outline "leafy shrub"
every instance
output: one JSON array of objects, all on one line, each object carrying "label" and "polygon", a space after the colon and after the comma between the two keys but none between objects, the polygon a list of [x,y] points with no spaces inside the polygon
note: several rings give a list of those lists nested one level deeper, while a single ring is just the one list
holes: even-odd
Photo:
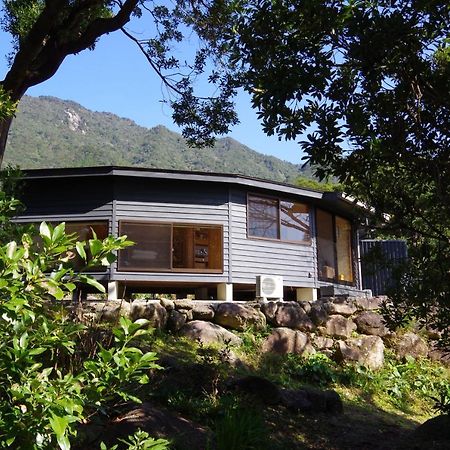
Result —
[{"label": "leafy shrub", "polygon": [[298,379],[304,383],[309,383],[321,386],[326,386],[336,382],[338,377],[336,364],[332,360],[322,353],[318,353],[305,357],[299,357],[295,355],[288,355],[288,369],[292,377]]},{"label": "leafy shrub", "polygon": [[440,413],[450,415],[450,382],[446,382],[448,383],[443,383],[438,387],[436,395],[431,397],[434,402],[434,409]]},{"label": "leafy shrub", "polygon": [[[126,445],[127,450],[168,450],[168,441],[161,439],[156,440],[152,438],[145,431],[138,430],[134,435],[130,435],[127,439],[119,439],[119,441]],[[100,450],[115,450],[118,448],[118,444],[113,446],[108,449],[104,443],[101,443]]]},{"label": "leafy shrub", "polygon": [[216,421],[214,429],[216,438],[216,450],[262,450],[270,447],[267,429],[262,416],[260,412],[240,406],[227,409],[222,416]]},{"label": "leafy shrub", "polygon": [[[79,244],[73,235],[66,235],[64,223],[54,227],[42,222],[39,232],[39,239],[34,239],[29,233],[22,234],[19,240],[11,240],[0,247],[0,448],[39,449],[68,449],[77,432],[77,423],[108,407],[108,403],[121,399],[135,399],[129,389],[131,383],[148,383],[148,369],[157,368],[156,355],[151,352],[144,353],[132,345],[132,341],[145,334],[146,321],[134,322],[122,317],[118,327],[113,330],[115,344],[107,348],[99,345],[95,352],[78,367],[70,364],[70,359],[76,354],[79,344],[86,332],[85,326],[72,320],[55,306],[58,301],[71,294],[79,282],[87,283],[104,292],[104,287],[84,274],[75,272],[72,261],[76,254],[85,261],[87,267],[110,264],[114,259],[113,252],[130,244],[125,237],[115,238],[109,237],[102,241],[95,238]],[[6,198],[1,198],[0,207],[9,211]],[[15,208],[16,201],[12,200],[10,207]],[[0,220],[7,221],[7,216],[3,215]],[[90,256],[86,256],[86,247]]]}]

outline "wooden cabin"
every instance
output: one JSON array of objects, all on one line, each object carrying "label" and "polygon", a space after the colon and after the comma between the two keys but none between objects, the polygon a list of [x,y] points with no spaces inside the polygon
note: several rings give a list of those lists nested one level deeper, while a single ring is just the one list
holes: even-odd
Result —
[{"label": "wooden cabin", "polygon": [[24,213],[16,219],[21,222],[66,222],[67,230],[79,232],[81,240],[87,238],[91,228],[100,236],[125,234],[137,244],[119,252],[116,263],[103,271],[91,273],[107,285],[110,298],[120,298],[137,292],[176,293],[182,296],[193,292],[198,299],[242,300],[260,297],[290,300],[314,300],[320,290],[352,295],[360,290],[360,275],[357,252],[356,213],[354,205],[337,193],[321,192],[285,184],[237,175],[120,167],[91,167],[93,168],[42,169],[25,171]]}]

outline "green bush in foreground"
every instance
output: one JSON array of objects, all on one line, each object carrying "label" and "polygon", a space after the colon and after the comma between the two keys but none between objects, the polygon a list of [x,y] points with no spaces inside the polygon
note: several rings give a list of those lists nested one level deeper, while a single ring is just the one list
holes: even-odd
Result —
[{"label": "green bush in foreground", "polygon": [[[102,241],[95,238],[86,242],[78,243],[73,235],[66,235],[64,223],[54,227],[42,222],[37,240],[24,233],[18,241],[11,241],[0,247],[0,448],[39,449],[69,449],[77,434],[77,424],[100,411],[105,411],[114,401],[135,399],[129,389],[131,384],[148,383],[147,370],[157,368],[155,352],[144,353],[132,344],[133,340],[147,333],[143,327],[147,321],[141,320],[133,323],[122,317],[118,327],[113,330],[114,344],[104,347],[99,344],[90,350],[90,355],[77,355],[87,331],[86,327],[71,320],[57,302],[72,293],[78,282],[87,283],[104,291],[100,284],[86,275],[75,271],[72,262],[75,256],[84,260],[86,267],[110,264],[114,259],[114,252],[130,244],[125,237],[116,238],[110,237]],[[164,448],[162,440],[158,449]],[[153,448],[147,446],[129,448]]]}]

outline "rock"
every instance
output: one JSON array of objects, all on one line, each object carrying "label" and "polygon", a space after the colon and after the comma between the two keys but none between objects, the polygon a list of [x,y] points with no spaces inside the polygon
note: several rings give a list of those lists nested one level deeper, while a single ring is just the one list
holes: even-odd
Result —
[{"label": "rock", "polygon": [[337,357],[340,361],[357,363],[373,370],[376,370],[382,367],[384,362],[384,346],[383,342],[379,336],[359,336],[361,337],[349,339],[347,342],[341,341],[338,342]]},{"label": "rock", "polygon": [[175,332],[179,331],[185,324],[186,322],[186,316],[182,313],[176,310],[172,310],[169,314],[167,325],[168,329]]},{"label": "rock", "polygon": [[429,350],[428,355],[428,357],[433,361],[435,361],[447,366],[450,367],[450,352],[446,351],[444,351],[435,345]]},{"label": "rock", "polygon": [[335,341],[333,339],[323,336],[314,336],[312,339],[312,343],[316,349],[321,350],[328,349],[332,349]]},{"label": "rock", "polygon": [[330,315],[325,323],[326,334],[338,338],[343,338],[345,339],[350,337],[352,333],[357,328],[355,323],[351,319],[347,319],[340,315]]},{"label": "rock", "polygon": [[121,316],[129,317],[131,309],[130,305],[127,301],[121,300],[109,300],[105,301],[90,301],[83,304],[83,314],[87,309],[88,313],[90,311],[95,315],[95,320],[99,321],[112,322],[117,322]]},{"label": "rock", "polygon": [[271,353],[286,354],[290,353],[301,354],[307,350],[308,336],[302,332],[286,328],[281,327],[273,329],[272,334],[266,338],[262,346],[262,352],[266,353],[271,352]]},{"label": "rock", "polygon": [[165,327],[167,322],[168,314],[167,310],[157,301],[134,300],[131,305],[131,316],[132,320],[135,320],[143,318],[149,320],[149,326],[152,327],[161,329]]},{"label": "rock", "polygon": [[347,299],[335,298],[330,298],[326,304],[325,303],[325,308],[329,315],[333,315],[333,314],[345,316],[347,317],[352,315],[356,312],[357,308],[356,307],[351,300]]},{"label": "rock", "polygon": [[274,324],[275,318],[276,313],[278,306],[277,302],[269,301],[271,302],[265,302],[261,304],[261,312],[266,316],[267,320],[269,323]]},{"label": "rock", "polygon": [[242,331],[249,327],[252,327],[257,330],[263,330],[266,326],[266,319],[263,313],[251,307],[235,303],[227,302],[219,305],[215,315],[215,322],[222,326]]},{"label": "rock", "polygon": [[307,314],[309,314],[311,310],[311,303],[308,301],[299,301],[299,304],[305,312]]},{"label": "rock", "polygon": [[241,345],[242,341],[240,338],[219,325],[204,321],[195,320],[185,324],[180,330],[180,334],[195,340],[198,340],[204,344],[218,343],[221,344],[229,343],[232,345]]},{"label": "rock", "polygon": [[161,300],[160,298],[160,303],[167,311],[171,311],[175,309],[175,305],[173,301],[169,299],[162,298]]},{"label": "rock", "polygon": [[174,304],[175,309],[179,310],[180,309],[186,309],[190,310],[193,309],[194,305],[193,301],[192,300],[184,299],[178,299],[173,302]]},{"label": "rock", "polygon": [[211,306],[203,304],[195,304],[192,311],[194,320],[213,320],[215,314],[214,310]]},{"label": "rock", "polygon": [[311,307],[311,312],[310,310],[309,315],[311,319],[316,326],[324,325],[328,318],[328,314],[325,307],[323,302],[316,302],[318,303],[314,303]]},{"label": "rock", "polygon": [[381,315],[377,313],[369,311],[366,311],[359,314],[354,320],[357,326],[357,329],[359,333],[367,335],[373,335],[383,337],[387,335],[389,331],[385,325],[383,319]]},{"label": "rock", "polygon": [[384,297],[357,297],[353,298],[353,301],[357,308],[361,310],[371,311],[372,310],[378,310],[381,306],[386,297],[382,296]]},{"label": "rock", "polygon": [[[441,415],[432,418],[420,425],[414,432],[414,438],[424,444],[420,448],[426,448],[430,449],[435,448],[450,448],[450,415]],[[446,446],[437,446],[445,442]]]},{"label": "rock", "polygon": [[302,308],[296,303],[282,303],[284,304],[279,304],[274,318],[274,325],[281,327],[286,327],[303,331],[311,331],[314,329],[314,325],[311,320]]},{"label": "rock", "polygon": [[209,432],[203,427],[164,408],[155,406],[148,403],[143,403],[111,421],[106,427],[99,438],[109,446],[116,443],[118,439],[124,439],[139,429],[146,432],[151,436],[155,438],[165,438],[171,440],[174,446],[179,450],[202,449],[207,448],[211,437]]},{"label": "rock", "polygon": [[335,391],[331,390],[323,391],[318,389],[306,388],[296,390],[292,390],[284,389],[281,391],[282,403],[289,409],[306,413],[328,413],[335,414],[343,412],[343,405],[339,395]]},{"label": "rock", "polygon": [[404,359],[407,355],[415,358],[426,357],[429,351],[428,346],[424,340],[419,336],[411,332],[407,332],[402,336],[400,338],[396,345],[396,352],[398,357]]},{"label": "rock", "polygon": [[256,376],[248,376],[231,381],[228,384],[228,388],[241,393],[249,394],[261,402],[267,405],[277,405],[281,400],[281,393],[278,387],[270,381],[264,378]]},{"label": "rock", "polygon": [[194,319],[193,314],[193,310],[191,309],[183,309],[181,308],[177,311],[185,315],[187,321],[190,321]]}]

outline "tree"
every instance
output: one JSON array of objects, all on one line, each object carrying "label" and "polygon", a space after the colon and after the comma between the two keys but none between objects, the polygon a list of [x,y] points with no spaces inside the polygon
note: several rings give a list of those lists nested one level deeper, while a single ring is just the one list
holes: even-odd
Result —
[{"label": "tree", "polygon": [[[0,85],[0,104],[7,102],[16,104],[29,88],[52,77],[68,55],[76,54],[86,49],[94,49],[97,40],[103,35],[119,30],[135,42],[173,97],[169,99],[175,110],[174,119],[180,124],[185,126],[185,137],[200,146],[211,145],[213,133],[225,133],[230,125],[237,121],[233,106],[233,91],[230,80],[213,75],[210,79],[211,83],[220,83],[217,95],[213,97],[199,97],[194,94],[193,79],[205,70],[209,50],[205,47],[199,47],[192,64],[185,64],[167,53],[172,49],[169,43],[179,42],[184,38],[181,29],[195,29],[196,1],[177,0],[172,9],[156,2],[141,0],[4,0],[1,19],[2,28],[12,35],[14,51],[10,56],[10,68]],[[155,24],[155,37],[143,40],[135,37],[123,27],[134,17],[142,17],[144,13]],[[0,115],[0,165],[3,158],[8,134],[12,119],[10,114],[6,117]]]},{"label": "tree", "polygon": [[447,1],[378,0],[374,1],[354,0],[346,1],[262,0],[246,2],[238,13],[233,27],[234,33],[221,33],[228,45],[230,58],[238,69],[240,83],[251,95],[266,133],[288,139],[302,139],[301,146],[319,176],[333,175],[354,198],[369,206],[371,226],[382,229],[385,234],[400,236],[408,240],[410,252],[410,267],[403,275],[403,292],[396,295],[399,302],[410,300],[404,311],[426,319],[442,330],[450,325],[450,90],[449,5]]}]

